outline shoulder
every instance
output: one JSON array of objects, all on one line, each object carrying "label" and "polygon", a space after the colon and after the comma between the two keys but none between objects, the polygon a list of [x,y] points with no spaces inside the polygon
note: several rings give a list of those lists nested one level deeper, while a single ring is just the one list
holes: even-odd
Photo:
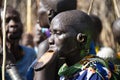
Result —
[{"label": "shoulder", "polygon": [[21,46],[22,50],[23,48],[24,53],[29,55],[30,56],[36,57],[36,54],[34,49],[32,48],[30,48],[25,46]]}]

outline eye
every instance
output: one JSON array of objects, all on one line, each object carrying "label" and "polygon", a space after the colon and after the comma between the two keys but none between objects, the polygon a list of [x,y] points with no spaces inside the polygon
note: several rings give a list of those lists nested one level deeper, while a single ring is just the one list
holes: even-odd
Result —
[{"label": "eye", "polygon": [[6,18],[6,23],[9,23],[10,20],[12,20],[16,22],[20,22],[20,21],[19,17],[10,17]]},{"label": "eye", "polygon": [[13,20],[16,22],[20,22],[20,21],[19,17],[13,17]]},{"label": "eye", "polygon": [[10,23],[8,22],[12,19],[9,17],[7,18],[6,19],[6,23]]},{"label": "eye", "polygon": [[53,32],[52,33],[57,35],[61,35],[63,32],[59,30],[53,30]]},{"label": "eye", "polygon": [[62,31],[56,31],[57,36],[58,35],[61,35],[62,33]]}]

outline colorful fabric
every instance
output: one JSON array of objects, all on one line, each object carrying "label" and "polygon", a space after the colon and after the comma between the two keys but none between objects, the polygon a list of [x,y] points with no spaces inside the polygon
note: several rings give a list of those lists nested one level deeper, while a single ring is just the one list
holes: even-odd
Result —
[{"label": "colorful fabric", "polygon": [[69,67],[65,64],[63,64],[63,65],[59,70],[58,75],[60,76],[64,75],[69,76],[72,74],[73,74],[77,71],[81,69],[82,66],[78,63],[77,63],[74,65]]},{"label": "colorful fabric", "polygon": [[90,46],[89,53],[95,55],[96,55],[95,46],[94,41],[91,41]]},{"label": "colorful fabric", "polygon": [[[117,80],[115,79],[116,77],[111,73],[115,73],[115,69],[113,64],[111,63],[108,62],[110,61],[106,61],[100,58],[93,56],[88,56],[86,57],[82,60],[76,64],[70,67],[66,67],[64,64],[60,69],[59,74],[61,76],[60,80],[67,80],[65,79],[70,80],[110,80],[110,78],[114,78],[114,80]],[[77,65],[77,68],[74,68],[75,65]],[[73,69],[73,73],[72,71]]]},{"label": "colorful fabric", "polygon": [[41,28],[42,33],[46,33],[45,34],[48,38],[50,36],[50,32],[48,28]]}]

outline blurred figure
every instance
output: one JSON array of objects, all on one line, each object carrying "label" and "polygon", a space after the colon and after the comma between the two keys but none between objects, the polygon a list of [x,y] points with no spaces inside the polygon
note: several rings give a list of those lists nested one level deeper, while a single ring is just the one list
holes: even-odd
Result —
[{"label": "blurred figure", "polygon": [[33,35],[30,33],[24,33],[22,37],[22,41],[21,39],[22,45],[32,48],[34,48]]},{"label": "blurred figure", "polygon": [[90,53],[92,54],[96,54],[103,45],[102,44],[100,41],[100,36],[102,29],[102,23],[99,17],[95,15],[90,15],[91,18],[94,24],[94,26],[93,31],[94,29],[93,41],[91,42],[90,49]]},{"label": "blurred figure", "polygon": [[[46,32],[49,31],[49,27],[51,23],[51,20],[58,14],[64,11],[73,10],[77,8],[77,0],[40,0],[40,6],[38,12],[38,21],[41,31],[41,32],[45,32],[47,33],[43,33],[40,35],[45,34],[49,34]],[[57,74],[58,68],[59,68],[61,63],[64,63],[59,59],[55,60],[49,65],[49,66],[42,70],[39,70],[39,65],[40,64],[35,65],[38,66],[37,69],[35,66],[35,75],[34,80],[49,80],[47,79],[56,80],[59,78]],[[37,57],[38,61],[39,59],[49,48],[48,37],[47,35],[46,41],[44,38],[44,41],[39,44],[39,48],[37,49],[39,49]],[[44,31],[45,29],[46,31]]]},{"label": "blurred figure", "polygon": [[50,36],[50,32],[48,28],[41,28],[38,22],[37,22],[35,26],[34,35],[34,40],[33,38],[34,44],[34,48],[36,52],[37,54],[38,52],[38,48],[39,44]]},{"label": "blurred figure", "polygon": [[115,50],[112,48],[108,46],[104,46],[100,41],[100,36],[102,29],[102,23],[99,17],[95,15],[90,15],[91,18],[94,23],[94,29],[93,42],[94,42],[96,55],[102,58],[113,61],[117,58],[116,57]]},{"label": "blurred figure", "polygon": [[[6,10],[6,17],[5,15],[6,23],[6,43],[7,51],[6,49],[7,54],[6,67],[6,80],[13,80],[11,79],[15,77],[12,76],[16,76],[14,75],[19,74],[21,79],[19,80],[23,79],[21,80],[27,80],[27,76],[26,76],[28,73],[30,74],[34,74],[33,73],[29,73],[29,67],[30,69],[30,66],[35,59],[36,59],[36,55],[34,50],[30,48],[20,45],[19,42],[22,36],[23,31],[23,27],[24,27],[20,18],[20,15],[18,11],[17,11],[13,8],[9,6],[8,6]],[[11,75],[9,71],[9,70],[13,68],[13,67],[14,66],[16,67],[18,72],[14,74]],[[2,61],[2,54],[3,54],[1,50],[0,54],[1,58],[0,57],[0,61]],[[13,73],[15,72],[14,69],[12,70],[14,71],[10,71]],[[2,64],[1,62],[0,64]]]},{"label": "blurred figure", "polygon": [[[120,60],[120,18],[118,18],[118,19],[114,21],[112,25],[112,29],[114,37],[114,38],[116,49],[117,56]],[[118,63],[119,63],[119,62],[118,61]]]}]

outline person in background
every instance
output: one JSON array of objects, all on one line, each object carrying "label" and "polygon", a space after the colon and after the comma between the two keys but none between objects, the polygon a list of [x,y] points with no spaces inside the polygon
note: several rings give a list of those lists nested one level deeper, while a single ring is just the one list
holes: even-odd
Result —
[{"label": "person in background", "polygon": [[90,49],[90,54],[92,54],[96,55],[98,51],[99,51],[102,46],[102,43],[100,41],[100,36],[102,29],[102,23],[99,17],[95,15],[91,14],[92,15],[89,15],[94,23],[94,26],[93,31],[94,29],[93,41],[91,42]]},{"label": "person in background", "polygon": [[38,21],[35,26],[34,32],[34,36],[33,40],[34,44],[34,49],[36,52],[37,54],[38,52],[38,48],[39,44],[50,36],[50,32],[48,28],[41,28],[39,24],[38,25]]},{"label": "person in background", "polygon": [[[20,16],[19,12],[14,9],[13,7],[7,6],[5,18],[6,20],[6,26],[5,24],[6,30],[6,43],[7,51],[6,49],[7,54],[6,67],[6,80],[12,80],[16,74],[19,74],[20,77],[17,79],[22,78],[19,80],[27,80],[27,75],[29,72],[29,70],[30,66],[35,59],[36,59],[36,55],[34,50],[30,48],[20,45],[19,42],[22,36],[23,31],[23,27],[24,27],[20,18]],[[15,74],[11,75],[11,72],[9,72],[13,69],[12,73],[14,73],[14,71],[15,73],[14,68],[11,67],[14,66],[15,66],[17,71],[16,72]],[[1,49],[0,47],[1,51],[0,53],[1,59],[0,57],[0,62],[2,61],[2,46],[1,44]],[[1,12],[1,17],[3,20],[2,15],[3,15]],[[0,63],[1,65],[3,63]],[[32,72],[31,74],[33,74]]]},{"label": "person in background", "polygon": [[[38,10],[38,19],[37,23],[39,24],[39,28],[37,29],[42,30],[38,32],[43,34],[40,35],[49,34],[48,32],[50,31],[49,29],[50,23],[51,25],[51,20],[58,14],[65,11],[72,10],[76,9],[77,7],[77,0],[41,0],[40,3],[40,8]],[[37,69],[35,66],[35,73],[34,80],[46,80],[50,79],[53,80],[57,80],[59,77],[57,73],[58,69],[59,69],[61,62],[62,64],[64,60],[63,59],[62,57],[61,59],[57,59],[52,62],[49,66],[42,70],[39,70],[39,65],[40,64],[36,64],[37,67],[38,65]],[[49,47],[48,38],[50,36],[47,36],[45,40],[38,45],[38,52],[37,59],[39,60],[40,57],[47,51]],[[45,32],[47,33],[42,33]]]},{"label": "person in background", "polygon": [[120,56],[120,18],[119,18],[115,20],[112,25],[112,29],[114,37],[114,40],[116,44],[116,51],[119,58]]},{"label": "person in background", "polygon": [[30,33],[24,33],[22,37],[21,44],[28,47],[33,48],[34,48],[33,35]]}]

